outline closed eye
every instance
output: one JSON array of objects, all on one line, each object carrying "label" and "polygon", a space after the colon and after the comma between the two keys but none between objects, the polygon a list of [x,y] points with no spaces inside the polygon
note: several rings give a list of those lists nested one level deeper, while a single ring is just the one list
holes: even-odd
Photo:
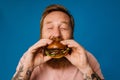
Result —
[{"label": "closed eye", "polygon": [[67,28],[59,28],[62,30],[67,30]]},{"label": "closed eye", "polygon": [[49,28],[46,28],[50,30],[54,28],[52,27],[48,27]]}]

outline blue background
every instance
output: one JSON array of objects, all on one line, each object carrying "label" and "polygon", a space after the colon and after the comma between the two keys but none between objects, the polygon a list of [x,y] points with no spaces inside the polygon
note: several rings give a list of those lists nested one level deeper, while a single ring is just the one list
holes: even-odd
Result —
[{"label": "blue background", "polygon": [[117,80],[119,79],[120,69],[120,61],[119,63],[120,55],[120,46],[119,48],[120,42],[120,1],[118,0],[68,0],[0,0],[0,80],[11,80],[12,77],[15,71],[17,65],[20,58],[27,49],[37,41],[39,40],[40,31],[39,26],[41,15],[46,6],[47,6],[54,3],[61,4],[68,8],[68,9],[75,19],[75,31],[74,36],[75,34],[75,40],[85,47],[88,50],[97,58],[101,66],[102,71],[104,76],[106,80]]}]

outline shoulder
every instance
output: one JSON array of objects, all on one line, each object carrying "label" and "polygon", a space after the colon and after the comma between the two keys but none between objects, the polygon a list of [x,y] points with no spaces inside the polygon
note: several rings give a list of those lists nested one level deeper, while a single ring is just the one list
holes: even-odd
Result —
[{"label": "shoulder", "polygon": [[94,70],[97,66],[98,69],[100,66],[100,64],[99,63],[93,54],[88,51],[87,52],[86,50],[87,54],[88,61],[90,65]]}]

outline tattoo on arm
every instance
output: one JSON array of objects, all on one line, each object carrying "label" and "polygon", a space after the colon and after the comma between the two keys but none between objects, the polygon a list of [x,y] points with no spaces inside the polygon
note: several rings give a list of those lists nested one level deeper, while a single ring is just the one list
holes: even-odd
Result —
[{"label": "tattoo on arm", "polygon": [[91,74],[91,77],[86,75],[85,76],[84,74],[85,78],[84,80],[103,80],[96,74],[98,73],[93,72],[95,73]]},{"label": "tattoo on arm", "polygon": [[102,80],[98,75],[98,74],[94,72],[91,76],[92,78],[92,80]]},{"label": "tattoo on arm", "polygon": [[[18,71],[14,76],[12,79],[13,80],[29,80],[32,72],[33,71],[29,69],[26,71],[23,70],[24,66],[23,65],[21,66],[20,67]],[[24,75],[24,73],[25,73],[25,74]]]}]

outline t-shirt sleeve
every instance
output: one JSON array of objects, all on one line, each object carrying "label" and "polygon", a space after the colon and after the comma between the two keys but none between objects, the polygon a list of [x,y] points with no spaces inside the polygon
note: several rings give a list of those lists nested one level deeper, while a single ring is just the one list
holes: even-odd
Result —
[{"label": "t-shirt sleeve", "polygon": [[103,75],[101,71],[100,65],[97,60],[91,53],[87,51],[88,60],[90,65],[92,68],[94,72],[96,72],[101,79],[104,79]]}]

